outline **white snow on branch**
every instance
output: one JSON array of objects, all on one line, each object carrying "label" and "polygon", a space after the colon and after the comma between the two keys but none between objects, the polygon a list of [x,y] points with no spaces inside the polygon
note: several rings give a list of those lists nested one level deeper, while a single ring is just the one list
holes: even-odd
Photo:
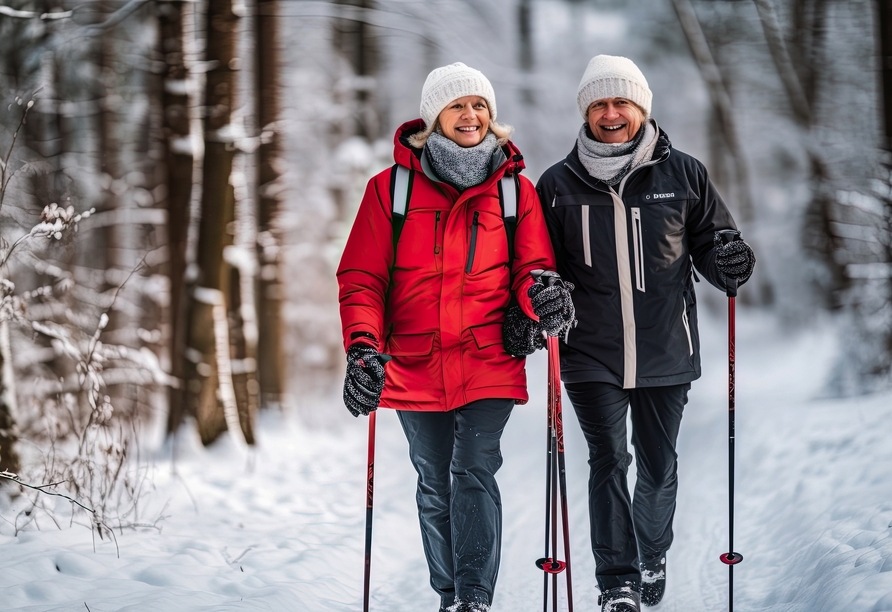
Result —
[{"label": "white snow on branch", "polygon": [[0,5],[0,15],[16,18],[25,19],[55,20],[67,18],[73,16],[73,10],[65,11],[59,11],[44,13],[14,9],[4,5]]}]

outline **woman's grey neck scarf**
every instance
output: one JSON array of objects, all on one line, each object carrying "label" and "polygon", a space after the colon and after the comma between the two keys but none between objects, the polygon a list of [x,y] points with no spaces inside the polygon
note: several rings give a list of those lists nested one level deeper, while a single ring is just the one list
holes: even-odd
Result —
[{"label": "woman's grey neck scarf", "polygon": [[431,166],[439,177],[458,188],[464,190],[482,183],[487,179],[491,172],[491,166],[490,162],[493,155],[499,148],[498,140],[492,132],[488,133],[478,145],[466,148],[461,146],[444,136],[434,132],[428,137],[425,148]]},{"label": "woman's grey neck scarf", "polygon": [[655,149],[659,133],[656,122],[650,118],[631,141],[625,143],[613,144],[600,142],[589,137],[588,127],[585,123],[581,128],[577,139],[578,145],[577,150],[580,161],[590,175],[612,186],[619,184],[624,177],[635,168],[651,158]]}]

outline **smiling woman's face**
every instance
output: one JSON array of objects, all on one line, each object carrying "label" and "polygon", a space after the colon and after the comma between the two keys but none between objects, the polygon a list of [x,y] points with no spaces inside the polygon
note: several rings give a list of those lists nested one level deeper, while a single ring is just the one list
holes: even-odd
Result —
[{"label": "smiling woman's face", "polygon": [[471,147],[480,143],[487,133],[490,122],[490,113],[485,99],[478,96],[464,96],[453,101],[440,112],[438,120],[443,135],[463,147]]},{"label": "smiling woman's face", "polygon": [[616,144],[628,142],[633,139],[644,121],[644,115],[635,104],[624,98],[606,98],[594,102],[588,107],[587,119],[590,129],[596,140],[606,143]]}]

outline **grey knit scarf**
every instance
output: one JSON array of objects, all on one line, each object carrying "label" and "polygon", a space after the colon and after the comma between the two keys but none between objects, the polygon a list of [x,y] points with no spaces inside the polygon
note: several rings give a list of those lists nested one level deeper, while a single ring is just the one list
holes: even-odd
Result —
[{"label": "grey knit scarf", "polygon": [[589,137],[587,130],[587,124],[583,124],[578,135],[578,157],[588,173],[593,177],[603,181],[611,186],[617,185],[629,172],[651,158],[655,149],[659,134],[656,122],[650,118],[639,131],[633,139],[625,143],[613,144],[600,142]]},{"label": "grey knit scarf", "polygon": [[459,145],[443,135],[434,132],[429,136],[425,145],[425,149],[432,168],[440,178],[462,190],[475,186],[485,181],[491,172],[491,160],[495,152],[499,149],[498,140],[492,132],[488,133],[478,145],[466,148]]}]

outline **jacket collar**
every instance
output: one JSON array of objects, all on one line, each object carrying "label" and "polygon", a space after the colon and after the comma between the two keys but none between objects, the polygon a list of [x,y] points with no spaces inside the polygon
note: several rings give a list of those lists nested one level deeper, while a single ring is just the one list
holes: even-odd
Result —
[{"label": "jacket collar", "polygon": [[[566,166],[585,183],[592,188],[605,193],[610,193],[611,189],[606,183],[589,175],[587,171],[582,164],[578,155],[578,143],[574,143],[574,147],[565,159],[564,165]],[[651,161],[647,166],[664,162],[670,155],[672,147],[671,142],[663,129],[659,127],[659,134],[656,146]]]},{"label": "jacket collar", "polygon": [[[412,147],[408,141],[409,136],[424,130],[426,126],[421,118],[404,123],[397,129],[394,138],[394,161],[399,165],[428,174],[422,162],[422,150]],[[513,174],[521,172],[525,167],[523,157],[516,145],[510,140],[500,148],[503,155],[499,158],[501,162],[498,167],[493,169],[490,178],[494,175]],[[466,191],[476,190],[475,186]],[[433,177],[429,175],[432,180],[440,180]],[[488,183],[489,179],[482,184]]]}]

